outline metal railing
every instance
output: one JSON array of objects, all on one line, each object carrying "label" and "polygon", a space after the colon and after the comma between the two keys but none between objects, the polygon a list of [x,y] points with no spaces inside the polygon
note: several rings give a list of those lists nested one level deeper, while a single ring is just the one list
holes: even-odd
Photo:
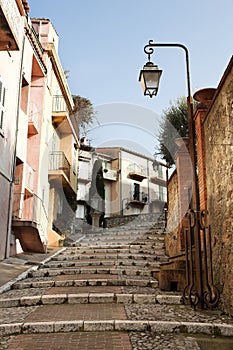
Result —
[{"label": "metal railing", "polygon": [[53,98],[53,112],[68,112],[68,110],[67,105],[63,96],[61,95],[54,95]]},{"label": "metal railing", "polygon": [[63,151],[57,151],[55,152],[50,153],[49,166],[49,170],[62,170],[69,180],[70,180],[71,165],[70,164]]},{"label": "metal railing", "polygon": [[145,166],[138,165],[135,163],[131,164],[130,164],[127,169],[129,173],[130,172],[131,172],[139,174],[146,176],[147,176],[147,170]]},{"label": "metal railing", "polygon": [[43,237],[44,242],[48,241],[47,240],[47,234],[48,216],[43,202],[41,198],[40,198],[35,194],[15,193],[14,196],[12,216],[14,220],[25,221],[29,221],[36,224],[41,237]]},{"label": "metal railing", "polygon": [[140,191],[139,192],[135,191],[130,191],[130,201],[137,201],[145,203],[149,202],[148,201],[148,194],[146,192]]}]

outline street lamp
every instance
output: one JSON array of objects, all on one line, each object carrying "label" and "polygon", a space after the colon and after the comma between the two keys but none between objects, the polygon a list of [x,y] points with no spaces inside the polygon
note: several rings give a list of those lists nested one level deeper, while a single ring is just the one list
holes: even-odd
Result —
[{"label": "street lamp", "polygon": [[[185,52],[186,68],[187,90],[188,94],[187,98],[188,116],[189,143],[188,147],[192,165],[193,176],[192,187],[192,207],[186,215],[189,220],[189,227],[185,229],[185,244],[186,266],[186,286],[183,293],[184,300],[194,306],[201,308],[205,306],[211,307],[216,306],[219,300],[219,292],[213,282],[210,227],[207,222],[207,211],[200,211],[199,195],[198,190],[198,180],[196,168],[197,161],[195,145],[195,128],[193,116],[193,103],[191,93],[189,58],[188,49],[183,44],[177,43],[156,43],[151,40],[146,44],[144,50],[148,57],[148,61],[140,72],[139,79],[142,85],[144,95],[148,95],[152,97],[157,95],[159,85],[159,81],[162,73],[158,66],[151,62],[151,56],[154,52],[154,47],[165,47],[180,48]],[[192,245],[192,235],[194,235],[194,248]]]},{"label": "street lamp", "polygon": [[152,99],[152,97],[157,95],[157,93],[159,86],[159,81],[163,70],[159,70],[157,65],[155,65],[151,62],[149,60],[144,66],[140,73],[139,80],[141,83],[143,88],[144,94],[145,95],[149,95]]}]

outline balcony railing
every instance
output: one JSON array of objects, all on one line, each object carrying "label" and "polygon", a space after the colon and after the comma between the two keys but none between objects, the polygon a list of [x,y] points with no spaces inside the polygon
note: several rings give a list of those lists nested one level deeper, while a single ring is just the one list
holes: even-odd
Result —
[{"label": "balcony railing", "polygon": [[43,237],[45,242],[47,239],[47,232],[48,216],[45,208],[42,199],[35,194],[15,193],[14,195],[13,210],[12,214],[13,220],[20,221],[28,221],[34,224],[36,224],[41,236]]},{"label": "balcony railing", "polygon": [[128,167],[128,172],[138,173],[143,175],[147,176],[147,174],[146,167],[138,165],[134,163],[135,164],[130,164]]},{"label": "balcony railing", "polygon": [[67,112],[68,110],[67,105],[63,96],[61,95],[54,95],[53,98],[53,112]]},{"label": "balcony railing", "polygon": [[66,176],[70,182],[70,178],[71,166],[64,153],[65,152],[59,151],[54,152],[50,153],[49,165],[49,169],[50,171],[53,170],[57,171],[59,170],[63,171]]},{"label": "balcony railing", "polygon": [[127,169],[129,176],[129,177],[138,181],[141,181],[147,177],[147,168],[143,166],[132,163],[134,164],[130,164]]},{"label": "balcony railing", "polygon": [[144,204],[148,203],[148,194],[142,191],[139,192],[135,191],[130,191],[130,202],[134,202]]}]

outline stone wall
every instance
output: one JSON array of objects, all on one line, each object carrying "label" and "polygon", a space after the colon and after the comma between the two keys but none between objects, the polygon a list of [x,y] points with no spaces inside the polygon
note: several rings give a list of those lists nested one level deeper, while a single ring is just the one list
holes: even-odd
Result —
[{"label": "stone wall", "polygon": [[114,227],[123,226],[132,223],[137,224],[135,223],[152,222],[156,223],[160,217],[160,213],[151,213],[149,214],[140,214],[136,215],[118,216],[109,217],[105,218],[105,225],[107,228]]},{"label": "stone wall", "polygon": [[204,121],[205,144],[206,152],[206,175],[207,197],[207,205],[210,215],[212,231],[213,267],[214,277],[215,283],[220,290],[221,294],[221,303],[224,311],[233,315],[233,295],[232,291],[233,285],[233,188],[233,59],[232,59],[220,83],[209,111]]}]

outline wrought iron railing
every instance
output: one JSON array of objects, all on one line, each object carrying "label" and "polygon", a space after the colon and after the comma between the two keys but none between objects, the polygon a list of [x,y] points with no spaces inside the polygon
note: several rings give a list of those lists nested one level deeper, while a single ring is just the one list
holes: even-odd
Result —
[{"label": "wrought iron railing", "polygon": [[12,216],[14,220],[25,221],[29,221],[32,223],[36,224],[39,231],[41,238],[42,236],[45,243],[47,240],[47,234],[48,216],[43,202],[41,198],[40,198],[35,194],[15,193],[14,196]]},{"label": "wrought iron railing", "polygon": [[146,192],[140,191],[139,192],[135,191],[130,191],[130,201],[136,201],[144,203],[147,203],[148,201],[148,194]]},{"label": "wrought iron railing", "polygon": [[55,152],[50,153],[49,166],[49,170],[62,170],[69,180],[70,180],[71,165],[70,164],[63,151],[57,151]]},{"label": "wrought iron railing", "polygon": [[67,112],[68,110],[67,105],[63,96],[61,95],[54,95],[53,98],[53,112]]}]

